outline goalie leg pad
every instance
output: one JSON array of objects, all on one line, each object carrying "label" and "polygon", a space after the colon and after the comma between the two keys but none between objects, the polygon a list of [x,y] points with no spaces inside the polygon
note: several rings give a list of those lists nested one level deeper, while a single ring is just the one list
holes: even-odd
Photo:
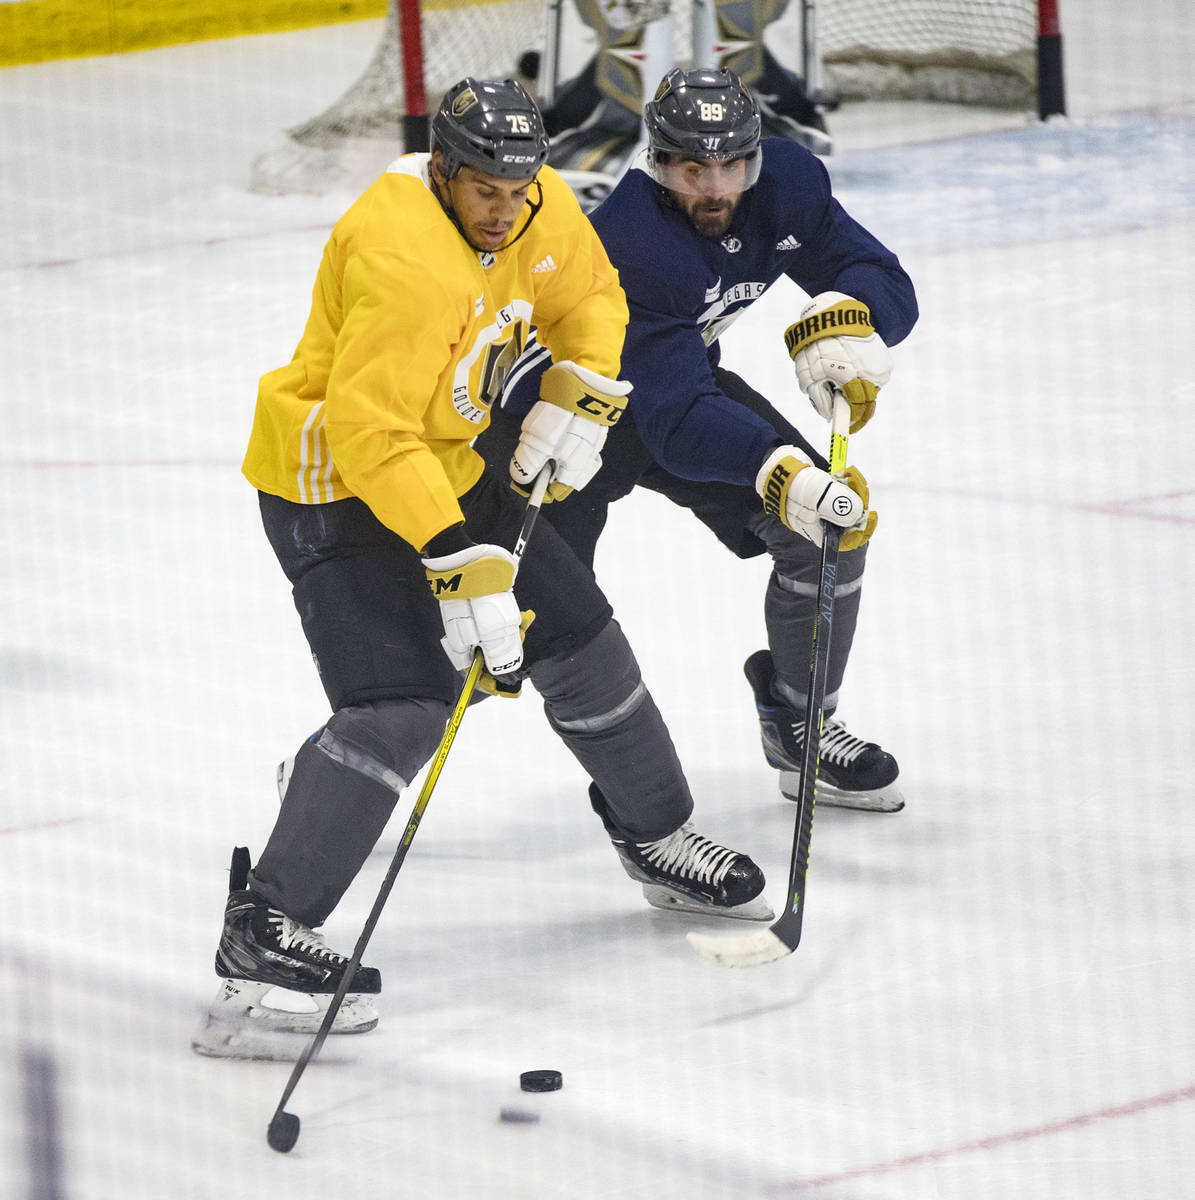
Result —
[{"label": "goalie leg pad", "polygon": [[402,791],[436,749],[447,718],[447,706],[438,701],[397,698],[364,703],[341,709],[298,751],[274,829],[248,885],[272,905],[303,924],[315,928],[327,919],[376,844]]},{"label": "goalie leg pad", "polygon": [[611,833],[641,843],[666,836],[688,820],[694,804],[669,732],[642,678],[631,647],[617,622],[612,618],[596,638],[570,655],[540,662],[531,669],[531,680],[543,698],[548,721],[599,788],[607,804],[607,827]]}]

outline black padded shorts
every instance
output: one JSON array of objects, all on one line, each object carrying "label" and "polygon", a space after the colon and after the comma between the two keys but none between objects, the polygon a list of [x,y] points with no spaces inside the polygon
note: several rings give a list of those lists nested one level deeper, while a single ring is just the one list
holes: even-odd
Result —
[{"label": "black padded shorts", "polygon": [[[452,704],[459,694],[460,680],[439,643],[444,632],[437,601],[432,597],[418,551],[381,523],[363,501],[352,499],[306,506],[260,492],[260,507],[266,534],[292,587],[295,605],[332,709],[367,700],[401,696],[432,698]],[[594,638],[612,617],[612,609],[591,574],[547,521],[538,520],[520,564],[514,591],[522,609],[534,609],[536,616],[526,636],[523,674],[535,662],[567,654]],[[471,539],[513,548],[525,513],[525,502],[507,484],[487,471],[460,501]]]}]

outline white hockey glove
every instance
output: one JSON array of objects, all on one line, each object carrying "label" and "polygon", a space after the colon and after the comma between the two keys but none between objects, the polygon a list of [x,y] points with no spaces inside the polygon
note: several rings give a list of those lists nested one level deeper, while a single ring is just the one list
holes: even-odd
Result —
[{"label": "white hockey glove", "polygon": [[529,410],[522,423],[519,442],[510,462],[510,473],[517,490],[525,494],[547,460],[556,463],[544,502],[562,499],[585,486],[602,466],[601,451],[609,429],[617,422],[625,408],[631,385],[624,381],[612,380],[569,361],[553,364],[542,377],[540,388],[541,399]]},{"label": "white hockey glove", "polygon": [[828,421],[832,419],[835,388],[841,389],[851,408],[850,432],[855,433],[865,425],[874,412],[877,392],[890,378],[892,367],[891,352],[873,328],[870,311],[867,305],[844,294],[830,291],[819,294],[802,310],[800,320],[787,329],[784,336],[786,346],[795,366],[799,386],[807,395],[818,414]]},{"label": "white hockey glove", "polygon": [[838,545],[843,552],[862,546],[871,536],[877,523],[877,514],[868,509],[869,490],[865,479],[855,466],[848,467],[841,479],[815,466],[799,448],[790,445],[777,448],[764,463],[754,485],[762,498],[764,510],[775,516],[787,527],[819,546],[823,543],[823,520],[846,529]]},{"label": "white hockey glove", "polygon": [[487,671],[493,676],[507,674],[521,667],[523,656],[522,636],[526,626],[512,589],[515,572],[515,558],[500,546],[481,544],[447,555],[422,559],[433,596],[439,602],[446,635],[440,644],[457,670],[468,670],[476,647],[481,647]]}]

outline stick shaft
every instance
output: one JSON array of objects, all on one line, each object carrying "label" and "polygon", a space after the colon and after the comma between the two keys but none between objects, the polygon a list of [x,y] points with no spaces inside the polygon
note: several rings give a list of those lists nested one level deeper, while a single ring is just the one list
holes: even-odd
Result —
[{"label": "stick shaft", "polygon": [[[483,652],[477,648],[468,672],[399,843],[352,954],[316,1033],[295,1064],[276,1108],[272,1121],[279,1118],[308,1065],[317,1055],[328,1035],[392,890],[452,746],[484,666]],[[535,481],[515,546],[516,570],[537,518],[554,464],[547,463]]]},{"label": "stick shaft", "polygon": [[[825,695],[834,612],[834,601],[841,530],[835,525],[824,523],[822,552],[810,655],[810,674],[799,777],[797,809],[790,863],[786,908],[771,930],[792,951],[800,941],[804,915],[806,882],[810,850]],[[845,470],[850,414],[845,398],[837,395],[831,427],[829,469],[832,474],[840,474]]]}]

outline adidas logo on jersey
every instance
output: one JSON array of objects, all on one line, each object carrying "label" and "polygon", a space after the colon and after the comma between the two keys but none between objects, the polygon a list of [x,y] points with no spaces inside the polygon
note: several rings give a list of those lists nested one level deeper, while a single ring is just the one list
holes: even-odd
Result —
[{"label": "adidas logo on jersey", "polygon": [[790,251],[799,249],[803,244],[790,234],[777,243],[776,249],[782,251]]},{"label": "adidas logo on jersey", "polygon": [[557,265],[551,255],[549,254],[533,267],[531,273],[545,273],[553,271],[557,269]]}]

